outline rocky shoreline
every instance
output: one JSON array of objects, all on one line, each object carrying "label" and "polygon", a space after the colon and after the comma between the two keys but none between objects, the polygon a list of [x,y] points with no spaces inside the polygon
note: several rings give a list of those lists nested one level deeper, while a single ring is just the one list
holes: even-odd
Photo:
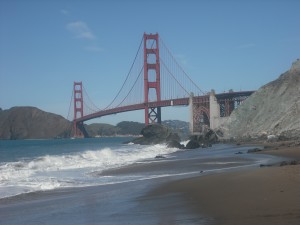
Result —
[{"label": "rocky shoreline", "polygon": [[162,125],[158,124],[151,124],[142,129],[141,134],[143,136],[130,141],[135,144],[145,145],[162,144],[167,144],[167,146],[171,148],[186,149],[193,149],[210,147],[218,141],[218,137],[214,131],[210,129],[208,129],[204,132],[200,134],[196,135],[191,135],[188,140],[189,140],[186,146],[181,144],[181,140],[178,134],[173,132],[168,128]]}]

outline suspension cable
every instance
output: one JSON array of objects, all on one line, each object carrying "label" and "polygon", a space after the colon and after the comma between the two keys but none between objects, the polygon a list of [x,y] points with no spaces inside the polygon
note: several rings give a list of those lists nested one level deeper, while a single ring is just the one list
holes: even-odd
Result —
[{"label": "suspension cable", "polygon": [[123,99],[116,107],[119,107],[125,100],[129,95],[135,86],[138,80],[141,75],[144,68],[144,66],[143,66],[140,71],[139,74],[136,79],[134,83],[131,88],[127,94]]},{"label": "suspension cable", "polygon": [[[92,108],[93,107],[99,111],[100,111],[100,107],[99,109],[93,102],[89,96],[88,93],[85,88],[84,85],[82,85],[84,93],[86,94],[86,96],[91,104],[92,104]],[[88,106],[88,108],[92,110],[93,111],[97,111],[95,110]],[[87,107],[87,104],[86,105]]]},{"label": "suspension cable", "polygon": [[169,54],[172,58],[176,64],[185,75],[190,81],[191,82],[194,84],[197,89],[205,95],[206,93],[200,89],[200,88],[190,77],[183,69],[176,60],[170,51],[164,43],[162,39],[160,38],[162,44],[166,49]]},{"label": "suspension cable", "polygon": [[182,85],[175,77],[167,67],[163,60],[160,58],[160,62],[163,64],[167,71],[174,79],[185,92],[189,95],[189,93]]},{"label": "suspension cable", "polygon": [[133,62],[127,75],[125,80],[122,85],[117,94],[107,107],[106,107],[102,110],[105,110],[109,108],[114,102],[119,95],[123,88],[125,84],[128,79],[132,69],[134,65],[137,58],[139,52],[141,48],[143,40],[143,38],[142,38],[137,52],[136,54]]}]

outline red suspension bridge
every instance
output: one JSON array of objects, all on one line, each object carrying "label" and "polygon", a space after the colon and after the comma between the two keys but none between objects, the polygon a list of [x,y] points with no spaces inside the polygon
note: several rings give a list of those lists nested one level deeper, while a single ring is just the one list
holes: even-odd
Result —
[{"label": "red suspension bridge", "polygon": [[138,110],[144,110],[145,114],[145,124],[156,123],[161,123],[161,108],[163,107],[183,105],[190,106],[190,121],[192,133],[200,132],[203,124],[208,125],[213,128],[218,126],[224,118],[228,117],[235,108],[249,96],[253,93],[253,91],[233,92],[218,94],[212,92],[208,93],[201,90],[184,71],[161,39],[158,34],[144,34],[133,62],[127,75],[120,89],[109,105],[102,109],[99,108],[92,102],[84,88],[82,82],[74,82],[73,89],[73,93],[69,111],[69,115],[73,114],[74,132],[74,136],[79,137],[88,136],[83,125],[85,121],[113,114]]}]

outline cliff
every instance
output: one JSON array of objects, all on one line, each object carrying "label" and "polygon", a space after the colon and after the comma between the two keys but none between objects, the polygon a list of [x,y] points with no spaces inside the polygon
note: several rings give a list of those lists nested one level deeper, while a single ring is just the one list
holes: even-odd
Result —
[{"label": "cliff", "polygon": [[71,123],[65,119],[61,116],[51,113],[45,112],[37,108],[33,107],[14,107],[7,110],[0,110],[0,139],[43,139],[54,138],[69,137],[70,133]]},{"label": "cliff", "polygon": [[265,85],[253,94],[237,109],[233,111],[227,123],[226,123],[220,128],[224,134],[225,138],[255,138],[268,135],[275,135],[279,137],[290,139],[296,139],[300,137],[300,60],[298,59],[288,71],[279,76],[279,78]]}]

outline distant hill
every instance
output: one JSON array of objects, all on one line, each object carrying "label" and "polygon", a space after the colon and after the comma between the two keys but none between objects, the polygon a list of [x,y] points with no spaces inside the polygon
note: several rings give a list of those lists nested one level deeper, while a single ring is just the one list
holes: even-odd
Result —
[{"label": "distant hill", "polygon": [[[52,113],[46,112],[34,107],[14,107],[7,110],[2,110],[0,107],[0,139],[9,139],[13,140],[18,139],[42,139],[63,138],[67,138],[71,137],[73,123],[69,121],[61,116]],[[96,123],[88,125],[84,125],[90,137],[105,136],[132,135],[140,135],[141,131],[146,125],[143,123],[128,121],[124,121],[117,124],[116,126],[103,123]],[[188,124],[189,123],[177,120],[165,120],[163,124],[179,134],[182,138],[188,136]]]},{"label": "distant hill", "polygon": [[69,137],[70,133],[71,123],[67,120],[61,116],[51,113],[45,112],[37,108],[33,107],[14,107],[7,110],[0,110],[0,139],[39,139],[60,138]]},{"label": "distant hill", "polygon": [[[131,121],[124,121],[119,123],[115,126],[108,124],[100,123],[96,123],[88,125],[84,125],[88,133],[91,137],[102,136],[128,135],[139,135],[141,134],[141,130],[145,127],[144,123],[135,122]],[[176,120],[167,120],[162,122],[162,124],[166,126],[175,132],[177,132],[181,137],[185,137],[188,136],[189,132],[189,123],[187,122]]]},{"label": "distant hill", "polygon": [[118,134],[123,135],[129,134],[134,135],[139,135],[141,134],[141,130],[145,127],[145,124],[143,123],[128,121],[125,121],[118,123],[116,126],[118,130]]},{"label": "distant hill", "polygon": [[124,121],[119,123],[115,126],[109,124],[101,123],[94,123],[89,125],[85,125],[85,127],[90,137],[103,136],[107,136],[126,135],[140,135],[141,130],[146,126],[142,123],[135,122],[129,121]]},{"label": "distant hill", "polygon": [[292,139],[299,139],[300,135],[300,60],[298,59],[288,71],[279,76],[279,78],[265,85],[249,97],[240,107],[233,111],[227,123],[223,125],[222,129],[225,135],[225,137],[230,138],[234,137],[239,138],[254,138],[269,135],[276,135],[283,138]]},{"label": "distant hill", "polygon": [[85,124],[85,128],[90,137],[105,136],[114,136],[118,134],[116,127],[112,125],[103,123],[92,123],[94,124],[86,125]]}]

